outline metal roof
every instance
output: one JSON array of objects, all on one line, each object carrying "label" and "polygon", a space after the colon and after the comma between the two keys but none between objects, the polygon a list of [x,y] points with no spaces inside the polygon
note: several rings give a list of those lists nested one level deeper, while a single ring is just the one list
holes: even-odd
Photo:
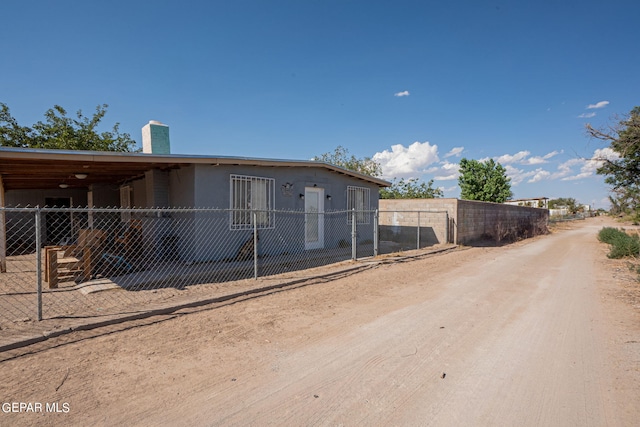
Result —
[{"label": "metal roof", "polygon": [[[274,167],[297,167],[320,168],[372,183],[386,188],[392,184],[387,181],[353,171],[328,163],[309,160],[293,160],[222,156],[192,155],[178,155],[172,154],[164,155],[140,153],[58,150],[0,147],[0,172],[5,190],[58,188],[60,183],[65,182],[71,187],[85,187],[97,183],[121,183],[144,176],[145,172],[154,169],[168,170],[195,164],[261,166]],[[81,179],[76,178],[76,174],[86,174],[87,178]]]}]

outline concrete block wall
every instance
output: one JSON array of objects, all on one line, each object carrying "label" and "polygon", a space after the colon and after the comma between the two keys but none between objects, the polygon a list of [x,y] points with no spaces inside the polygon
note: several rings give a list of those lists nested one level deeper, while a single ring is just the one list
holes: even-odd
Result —
[{"label": "concrete block wall", "polygon": [[[457,207],[457,199],[380,199],[379,205],[380,240],[417,240],[418,220],[421,228],[420,232],[421,246],[454,241],[454,236],[451,231],[447,229],[447,218],[451,219]],[[419,217],[416,211],[420,212]]]},{"label": "concrete block wall", "polygon": [[488,239],[498,242],[520,238],[530,237],[546,230],[549,215],[546,209],[464,200],[459,200],[456,218],[457,244],[468,244],[479,240]]},{"label": "concrete block wall", "polygon": [[435,220],[430,226],[439,243],[444,242],[447,235],[449,242],[459,244],[468,244],[485,239],[490,239],[497,242],[528,237],[546,231],[549,214],[548,210],[544,209],[475,201],[439,198],[441,199],[387,199],[379,201],[381,234],[383,227],[416,227],[405,218],[415,218],[415,214],[410,216],[402,212],[411,211],[428,211],[428,214],[422,212],[421,217],[425,215],[425,222],[432,215],[441,215],[434,212],[447,212],[449,219],[449,225],[443,221]]}]

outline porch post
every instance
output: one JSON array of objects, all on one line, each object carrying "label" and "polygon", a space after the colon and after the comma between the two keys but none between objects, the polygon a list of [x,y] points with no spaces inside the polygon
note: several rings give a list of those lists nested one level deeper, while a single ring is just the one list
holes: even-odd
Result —
[{"label": "porch post", "polygon": [[93,185],[91,185],[87,193],[87,207],[89,208],[87,217],[88,219],[88,224],[87,224],[89,229],[93,229],[94,227],[94,217],[92,209],[94,206],[93,198],[94,194],[93,189]]}]

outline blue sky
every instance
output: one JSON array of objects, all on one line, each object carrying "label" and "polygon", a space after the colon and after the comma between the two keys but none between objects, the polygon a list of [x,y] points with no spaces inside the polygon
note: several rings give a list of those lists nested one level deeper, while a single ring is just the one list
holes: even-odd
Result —
[{"label": "blue sky", "polygon": [[457,165],[461,157],[480,160],[494,158],[507,167],[515,197],[573,197],[581,202],[607,208],[608,189],[589,158],[606,146],[585,136],[584,125],[605,126],[640,103],[640,57],[637,52],[638,1],[402,1],[298,0],[170,1],[55,1],[6,0],[2,4],[0,98],[22,126],[44,119],[42,114],[56,103],[72,114],[79,109],[89,116],[98,104],[109,104],[105,125],[116,123],[140,143],[141,126],[154,119],[170,125],[172,153],[307,159],[342,146],[358,157],[372,157],[381,162],[385,178],[414,177],[433,181],[449,197],[458,197]]}]

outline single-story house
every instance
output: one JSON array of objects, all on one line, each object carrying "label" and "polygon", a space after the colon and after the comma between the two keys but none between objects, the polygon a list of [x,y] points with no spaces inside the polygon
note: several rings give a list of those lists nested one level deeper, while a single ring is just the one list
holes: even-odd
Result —
[{"label": "single-story house", "polygon": [[[9,148],[0,146],[0,207],[28,206],[112,208],[214,208],[227,210],[215,226],[217,243],[213,247],[210,222],[197,220],[211,213],[198,211],[168,212],[157,215],[149,214],[149,224],[164,221],[163,236],[149,236],[154,240],[170,238],[184,261],[203,261],[234,256],[240,243],[250,237],[255,223],[262,238],[292,236],[291,227],[298,227],[304,250],[336,246],[344,236],[333,236],[330,227],[321,220],[308,221],[295,225],[286,221],[286,216],[271,212],[289,211],[312,213],[317,219],[319,213],[345,210],[374,210],[378,208],[378,189],[391,185],[386,181],[323,162],[304,160],[283,160],[242,157],[170,154],[168,126],[152,121],[143,127],[143,153],[98,152]],[[43,222],[44,244],[58,244],[73,227],[73,216],[48,215]],[[28,237],[15,235],[21,230],[7,228],[7,218],[0,218],[0,252],[6,252],[7,240]],[[130,220],[129,215],[114,213],[123,222]],[[235,245],[220,245],[226,235]],[[257,210],[257,216],[250,215],[246,210]],[[171,223],[180,221],[180,227],[172,227]],[[61,221],[69,223],[61,227]]]},{"label": "single-story house", "polygon": [[539,197],[535,198],[525,198],[508,200],[503,203],[505,204],[517,206],[521,206],[539,208],[548,209],[548,204],[549,198],[545,197]]}]

